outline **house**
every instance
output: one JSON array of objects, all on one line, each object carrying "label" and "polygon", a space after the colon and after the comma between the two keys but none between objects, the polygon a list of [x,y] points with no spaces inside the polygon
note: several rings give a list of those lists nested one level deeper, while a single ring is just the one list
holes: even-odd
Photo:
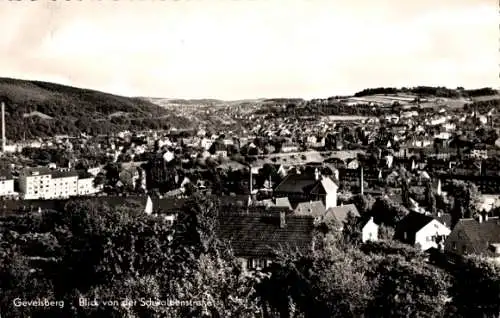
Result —
[{"label": "house", "polygon": [[473,218],[463,219],[459,220],[444,243],[444,248],[446,252],[457,255],[461,255],[474,254],[483,256],[497,260],[500,260],[500,221],[498,217],[489,217],[486,213]]},{"label": "house", "polygon": [[411,212],[402,219],[396,227],[395,232],[395,238],[402,242],[420,248],[423,252],[431,248],[442,249],[445,240],[451,231],[448,227],[431,216],[415,212]]},{"label": "house", "polygon": [[211,146],[209,150],[210,154],[212,154],[212,156],[219,157],[227,157],[227,146],[220,140],[216,140]]},{"label": "house", "polygon": [[469,156],[472,158],[481,159],[487,159],[488,157],[488,153],[487,149],[472,149],[470,152]]},{"label": "house", "polygon": [[274,190],[274,195],[278,197],[288,197],[292,205],[302,202],[322,200],[326,209],[337,206],[337,194],[338,186],[330,177],[321,175],[318,169],[315,169],[314,176],[309,173],[297,174],[288,174],[285,178]]},{"label": "house", "polygon": [[360,216],[359,212],[355,205],[353,204],[346,204],[348,205],[344,205],[333,207],[328,208],[325,213],[325,219],[329,219],[329,220],[333,219],[338,224],[342,225],[346,222],[349,215],[351,215],[354,217],[359,218]]},{"label": "house", "polygon": [[299,146],[291,142],[286,142],[284,143],[283,143],[281,148],[281,152],[285,153],[294,152],[298,152],[299,150]]},{"label": "house", "polygon": [[495,208],[499,207],[500,205],[500,196],[496,195],[483,194],[479,196],[479,201],[477,205],[477,209],[480,211],[484,211],[488,212]]},{"label": "house", "polygon": [[308,202],[303,202],[299,203],[293,211],[294,215],[308,215],[312,216],[317,220],[318,220],[324,217],[326,211],[325,206],[322,201],[310,201]]},{"label": "house", "polygon": [[11,172],[7,170],[1,170],[0,173],[0,196],[10,196],[15,195],[14,188],[14,179]]},{"label": "house", "polygon": [[245,270],[259,270],[264,268],[272,262],[277,252],[284,249],[298,250],[306,253],[312,251],[313,234],[314,226],[313,222],[314,218],[310,216],[287,215],[285,211],[280,211],[280,213],[238,214],[223,214],[218,217],[218,225],[216,231],[221,240],[230,244],[234,254],[241,262]]},{"label": "house", "polygon": [[259,203],[265,206],[269,207],[288,208],[291,212],[292,208],[290,202],[287,197],[282,197],[284,198],[277,198],[262,200],[257,203]]},{"label": "house", "polygon": [[363,243],[369,241],[377,241],[378,239],[379,225],[375,223],[374,218],[371,216],[368,220],[362,221],[362,241]]}]

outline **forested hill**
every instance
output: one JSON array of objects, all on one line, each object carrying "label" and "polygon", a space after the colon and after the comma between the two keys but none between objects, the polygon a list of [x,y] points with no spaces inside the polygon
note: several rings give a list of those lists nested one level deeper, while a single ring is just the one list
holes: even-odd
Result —
[{"label": "forested hill", "polygon": [[106,133],[129,129],[168,128],[169,124],[175,124],[175,117],[166,110],[159,106],[143,99],[118,96],[97,91],[44,82],[20,80],[7,78],[0,78],[0,99],[6,103],[7,138],[11,140],[22,138],[25,133],[26,138],[49,136],[56,134],[66,134],[75,135],[81,132],[92,133]]},{"label": "forested hill", "polygon": [[496,90],[491,88],[469,89],[465,89],[461,87],[454,89],[443,87],[417,86],[419,87],[405,88],[385,87],[373,88],[365,89],[361,91],[354,94],[355,97],[360,97],[372,95],[377,94],[396,94],[401,93],[414,94],[420,96],[424,96],[456,98],[464,97],[468,97],[472,98],[476,97],[485,96],[497,95],[500,93]]}]

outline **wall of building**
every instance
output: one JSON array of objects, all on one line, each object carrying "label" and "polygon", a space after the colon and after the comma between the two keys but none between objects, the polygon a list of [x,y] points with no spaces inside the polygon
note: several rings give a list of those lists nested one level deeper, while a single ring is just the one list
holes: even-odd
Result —
[{"label": "wall of building", "polygon": [[378,236],[379,226],[376,224],[371,220],[363,227],[362,234],[362,242],[372,241],[376,241],[378,240]]},{"label": "wall of building", "polygon": [[9,179],[5,180],[1,180],[0,183],[0,196],[13,195],[14,193],[14,180],[12,179]]},{"label": "wall of building", "polygon": [[433,236],[444,236],[444,239],[441,242],[444,244],[444,240],[451,232],[451,230],[436,220],[433,220],[416,233],[415,238],[415,245],[418,245],[424,251],[431,248],[439,248],[438,244]]}]

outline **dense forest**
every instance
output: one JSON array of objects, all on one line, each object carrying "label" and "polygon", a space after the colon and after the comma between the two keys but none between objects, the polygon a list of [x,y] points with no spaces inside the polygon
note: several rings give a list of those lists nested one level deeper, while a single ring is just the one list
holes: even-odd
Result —
[{"label": "dense forest", "polygon": [[[102,134],[129,129],[143,130],[148,129],[166,129],[170,127],[183,128],[191,123],[185,118],[181,118],[154,104],[143,99],[123,97],[90,90],[43,82],[18,80],[5,78],[0,78],[0,100],[6,102],[6,110],[7,138],[11,140],[17,140],[24,137],[29,138],[51,136],[55,134],[64,134],[75,135],[83,132],[93,134]],[[28,117],[26,115],[34,112],[41,112],[44,116],[33,115]]]},{"label": "dense forest", "polygon": [[398,93],[415,94],[422,97],[429,97],[427,96],[438,97],[456,98],[465,97],[473,97],[495,95],[499,92],[491,88],[484,88],[478,89],[466,90],[460,87],[456,89],[451,89],[443,87],[417,86],[419,87],[407,88],[405,87],[401,88],[387,87],[373,88],[365,89],[361,91],[354,94],[355,97],[359,97],[372,95],[377,94],[396,94]]},{"label": "dense forest", "polygon": [[[217,202],[197,194],[178,212],[178,220],[173,226],[160,217],[144,214],[141,206],[131,205],[113,208],[92,201],[70,200],[62,210],[0,218],[0,314],[5,317],[323,317],[497,317],[500,309],[500,273],[498,267],[477,258],[467,258],[450,263],[435,255],[428,261],[426,255],[413,248],[389,240],[361,245],[355,222],[345,222],[343,234],[339,235],[333,224],[321,223],[317,227],[313,252],[306,255],[287,249],[276,251],[276,260],[268,270],[256,275],[245,275],[228,244],[219,240],[217,216],[222,209]],[[38,299],[58,300],[60,306],[44,307],[31,306],[15,307],[14,301]],[[81,299],[96,302],[82,306]],[[172,300],[183,302],[172,305]]]}]

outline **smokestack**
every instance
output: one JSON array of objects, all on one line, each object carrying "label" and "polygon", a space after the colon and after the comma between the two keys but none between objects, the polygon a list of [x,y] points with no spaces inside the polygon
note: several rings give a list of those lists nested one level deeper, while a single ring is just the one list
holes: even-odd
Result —
[{"label": "smokestack", "polygon": [[363,167],[360,167],[360,190],[362,196],[364,193],[364,176]]},{"label": "smokestack", "polygon": [[5,128],[5,104],[3,101],[1,104],[2,128],[2,153],[5,153],[6,145]]},{"label": "smokestack", "polygon": [[252,195],[253,187],[252,169],[251,165],[250,167],[249,165],[249,174],[250,172],[249,181],[250,184],[249,185],[250,195]]}]

